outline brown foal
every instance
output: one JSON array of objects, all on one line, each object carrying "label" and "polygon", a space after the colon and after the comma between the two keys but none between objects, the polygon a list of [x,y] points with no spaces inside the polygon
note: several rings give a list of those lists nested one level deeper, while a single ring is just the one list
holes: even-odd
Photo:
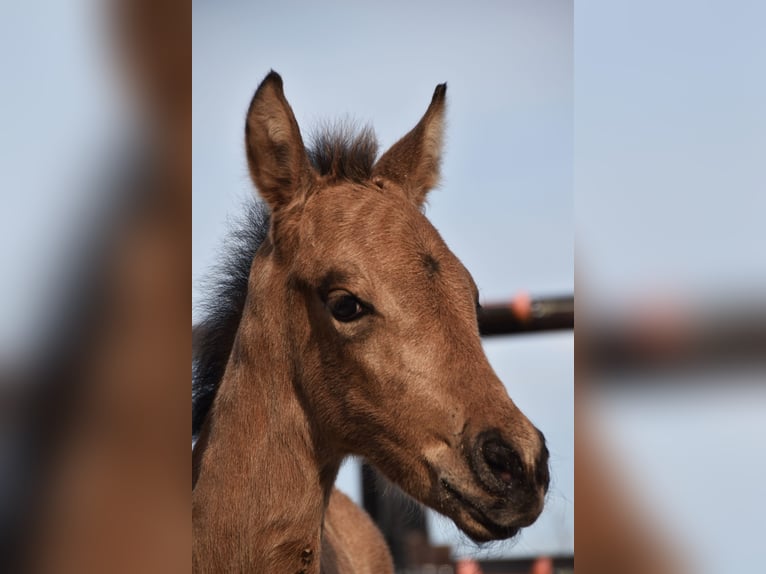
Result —
[{"label": "brown foal", "polygon": [[447,85],[438,85],[423,119],[377,160],[377,145],[370,131],[324,135],[307,152],[278,74],[271,72],[258,87],[247,113],[245,137],[250,175],[271,213],[267,236],[255,253],[248,272],[246,297],[219,384],[194,452],[193,505],[194,567],[197,572],[274,572],[279,573],[392,572],[391,562],[381,537],[366,515],[332,487],[341,462],[349,455],[363,456],[414,498],[448,516],[476,542],[512,537],[540,515],[549,479],[544,437],[513,403],[483,353],[477,325],[478,291],[471,277],[421,211],[427,192],[438,183]]}]

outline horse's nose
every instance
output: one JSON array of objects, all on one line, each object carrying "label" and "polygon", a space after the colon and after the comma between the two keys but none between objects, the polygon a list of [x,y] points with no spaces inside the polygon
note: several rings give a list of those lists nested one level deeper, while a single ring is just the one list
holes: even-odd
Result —
[{"label": "horse's nose", "polygon": [[517,452],[494,433],[491,433],[483,442],[480,446],[480,451],[484,462],[492,474],[504,484],[509,485],[518,480],[524,477],[524,468],[520,458]]},{"label": "horse's nose", "polygon": [[535,454],[533,467],[529,468],[522,462],[522,458],[514,447],[504,439],[498,430],[491,430],[481,434],[478,439],[474,451],[474,459],[485,472],[477,472],[485,488],[491,491],[504,490],[508,488],[542,488],[547,491],[549,481],[548,460],[549,454],[542,433],[538,433],[540,438],[539,449]]}]

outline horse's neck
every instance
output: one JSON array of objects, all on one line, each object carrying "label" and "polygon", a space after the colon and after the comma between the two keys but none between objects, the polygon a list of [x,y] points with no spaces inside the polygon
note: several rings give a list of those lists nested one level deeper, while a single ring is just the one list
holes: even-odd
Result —
[{"label": "horse's neck", "polygon": [[319,571],[319,556],[323,517],[340,461],[327,457],[295,392],[295,385],[285,359],[279,364],[269,364],[280,360],[273,341],[244,340],[241,332],[218,394],[210,422],[199,448],[205,448],[199,457],[199,473],[193,493],[194,549],[195,571],[217,570],[224,566],[226,571],[266,571],[310,574]]}]

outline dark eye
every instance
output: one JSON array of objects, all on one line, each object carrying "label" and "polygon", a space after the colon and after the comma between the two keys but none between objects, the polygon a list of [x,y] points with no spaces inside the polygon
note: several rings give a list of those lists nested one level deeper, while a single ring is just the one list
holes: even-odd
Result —
[{"label": "dark eye", "polygon": [[347,293],[341,293],[343,294],[331,295],[328,300],[327,305],[334,318],[341,322],[350,322],[359,318],[365,314],[365,309],[356,297]]}]

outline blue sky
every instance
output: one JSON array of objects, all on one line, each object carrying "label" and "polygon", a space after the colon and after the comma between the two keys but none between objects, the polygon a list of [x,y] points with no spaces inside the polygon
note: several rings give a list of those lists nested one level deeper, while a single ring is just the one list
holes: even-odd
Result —
[{"label": "blue sky", "polygon": [[[272,67],[283,76],[286,94],[305,134],[323,120],[348,117],[373,124],[384,150],[411,128],[424,113],[436,84],[448,81],[448,122],[442,186],[431,194],[427,214],[448,243],[473,274],[485,301],[507,300],[522,289],[539,295],[573,292],[572,113],[572,7],[570,2],[436,2],[364,4],[338,1],[330,6],[304,2],[254,3],[194,2],[193,37],[193,272],[196,286],[215,260],[217,248],[225,234],[227,217],[235,215],[243,198],[252,193],[242,146],[243,114],[257,84]],[[554,484],[544,516],[517,541],[495,545],[481,552],[461,538],[449,522],[432,519],[435,540],[457,544],[459,553],[474,555],[525,555],[573,551],[573,489],[572,334],[566,333],[488,342],[487,353],[514,400],[547,435],[552,451]],[[342,470],[338,485],[358,499],[357,468],[353,463]]]},{"label": "blue sky", "polygon": [[762,25],[766,18],[766,4],[750,0],[733,2],[678,0],[671,1],[617,2],[591,0],[578,4],[575,14],[575,131],[577,250],[584,255],[577,268],[588,280],[587,294],[599,301],[605,297],[626,299],[667,284],[687,292],[757,288],[761,293],[766,282],[766,266],[757,263],[765,239],[763,215],[766,210],[766,174],[762,168],[766,141],[766,52]]}]

